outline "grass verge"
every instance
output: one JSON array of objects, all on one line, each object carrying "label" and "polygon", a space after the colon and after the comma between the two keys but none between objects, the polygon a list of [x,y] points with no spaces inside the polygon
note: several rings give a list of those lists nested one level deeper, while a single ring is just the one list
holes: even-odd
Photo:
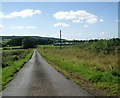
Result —
[{"label": "grass verge", "polygon": [[[118,57],[117,56],[110,54],[111,55],[97,54],[96,53],[89,51],[84,50],[86,49],[81,49],[78,47],[74,47],[68,48],[64,47],[60,50],[59,51],[59,47],[47,47],[43,46],[45,47],[40,47],[38,50],[43,57],[55,68],[60,72],[64,74],[67,78],[77,83],[89,92],[97,96],[118,96],[119,94],[119,88],[118,88],[120,80],[120,75],[117,69],[117,60],[114,60]],[[111,70],[111,66],[113,67]]]},{"label": "grass verge", "polygon": [[34,49],[26,49],[20,50],[22,49],[18,50],[20,49],[16,50],[8,50],[4,52],[3,50],[3,53],[4,57],[3,58],[2,67],[4,68],[0,68],[2,72],[1,71],[2,75],[2,82],[1,80],[2,84],[2,89],[4,89],[9,82],[13,79],[15,73],[19,71],[23,66],[30,58],[32,56],[33,50]]}]

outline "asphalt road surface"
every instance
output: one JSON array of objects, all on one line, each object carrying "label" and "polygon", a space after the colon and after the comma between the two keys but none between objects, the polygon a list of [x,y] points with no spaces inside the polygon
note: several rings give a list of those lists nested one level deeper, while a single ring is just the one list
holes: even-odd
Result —
[{"label": "asphalt road surface", "polygon": [[34,51],[32,58],[28,61],[30,62],[26,63],[24,67],[17,73],[12,81],[8,84],[6,88],[2,93],[3,96],[92,96],[92,95],[84,90],[79,86],[73,82],[64,77],[62,74],[57,71],[50,65],[44,60],[38,52],[39,51],[35,50]]}]

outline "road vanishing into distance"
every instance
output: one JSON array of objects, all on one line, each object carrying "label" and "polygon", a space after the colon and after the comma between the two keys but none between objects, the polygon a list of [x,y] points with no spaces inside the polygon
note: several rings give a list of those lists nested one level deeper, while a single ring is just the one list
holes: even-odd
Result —
[{"label": "road vanishing into distance", "polygon": [[63,75],[56,70],[49,64],[43,59],[36,49],[35,49],[32,57],[31,58],[25,65],[15,76],[13,80],[7,85],[6,89],[2,91],[2,96],[92,96],[92,95],[84,90],[78,85],[64,77]]}]

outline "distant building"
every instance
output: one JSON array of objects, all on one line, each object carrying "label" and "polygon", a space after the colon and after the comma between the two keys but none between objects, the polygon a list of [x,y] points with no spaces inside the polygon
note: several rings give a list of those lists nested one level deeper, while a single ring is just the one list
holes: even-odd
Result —
[{"label": "distant building", "polygon": [[62,45],[74,45],[74,43],[70,42],[64,42],[60,43],[56,43],[52,44],[55,46]]}]

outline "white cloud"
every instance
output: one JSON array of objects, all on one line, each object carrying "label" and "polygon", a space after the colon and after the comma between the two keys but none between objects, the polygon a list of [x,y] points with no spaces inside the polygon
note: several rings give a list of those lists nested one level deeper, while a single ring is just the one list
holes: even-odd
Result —
[{"label": "white cloud", "polygon": [[83,21],[79,20],[74,20],[71,22],[76,23],[83,23]]},{"label": "white cloud", "polygon": [[84,28],[87,28],[88,26],[89,25],[84,25]]},{"label": "white cloud", "polygon": [[24,26],[12,26],[14,27],[9,27],[12,29],[24,29]]},{"label": "white cloud", "polygon": [[100,32],[100,35],[106,35],[108,33],[106,32]]},{"label": "white cloud", "polygon": [[80,20],[74,20],[71,22],[76,23],[80,23]]},{"label": "white cloud", "polygon": [[84,10],[80,10],[76,11],[61,11],[54,14],[53,15],[56,19],[60,20],[64,19],[67,20],[71,20],[75,23],[79,23],[80,21],[84,21],[90,24],[93,24],[98,22],[99,21],[97,16],[88,12]]},{"label": "white cloud", "polygon": [[100,23],[101,22],[105,21],[103,19],[99,19]]},{"label": "white cloud", "polygon": [[54,24],[54,27],[69,27],[71,25],[64,23],[58,23]]},{"label": "white cloud", "polygon": [[20,17],[25,18],[26,17],[33,16],[35,14],[39,14],[43,13],[39,10],[25,9],[26,10],[18,11],[20,12],[16,11],[6,15],[4,13],[0,12],[0,18],[11,19],[11,18]]},{"label": "white cloud", "polygon": [[35,29],[37,27],[33,26],[27,26],[24,28],[29,29]]},{"label": "white cloud", "polygon": [[10,29],[35,29],[37,27],[33,26],[12,26],[14,27],[10,27]]},{"label": "white cloud", "polygon": [[3,27],[4,26],[0,24],[0,31]]},{"label": "white cloud", "polygon": [[91,18],[93,19],[89,19],[85,21],[90,24],[94,24],[97,23],[98,19],[96,18]]},{"label": "white cloud", "polygon": [[1,11],[0,13],[0,18],[4,17],[3,16],[3,13]]}]

